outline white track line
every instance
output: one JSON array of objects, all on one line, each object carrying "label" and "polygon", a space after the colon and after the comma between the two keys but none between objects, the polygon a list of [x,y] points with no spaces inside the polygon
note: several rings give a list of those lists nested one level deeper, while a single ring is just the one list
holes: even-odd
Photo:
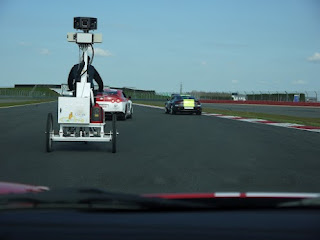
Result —
[{"label": "white track line", "polygon": [[287,127],[299,127],[297,126],[301,127],[305,125],[290,123],[268,123],[266,124],[274,126]]},{"label": "white track line", "polygon": [[149,107],[151,108],[162,109],[164,110],[164,107],[150,105],[142,104],[132,103],[135,105]]},{"label": "white track line", "polygon": [[8,106],[0,107],[0,109],[11,108],[16,107],[20,107],[32,105],[43,104],[47,103],[56,102],[56,100],[54,101],[42,102],[36,103],[24,104],[20,105]]}]

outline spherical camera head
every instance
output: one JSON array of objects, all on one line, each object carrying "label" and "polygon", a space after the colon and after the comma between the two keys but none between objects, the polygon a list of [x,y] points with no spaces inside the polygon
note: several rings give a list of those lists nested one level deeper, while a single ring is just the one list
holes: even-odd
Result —
[{"label": "spherical camera head", "polygon": [[74,29],[81,30],[82,30],[86,33],[87,33],[91,30],[96,30],[97,28],[97,18],[87,17],[74,17]]}]

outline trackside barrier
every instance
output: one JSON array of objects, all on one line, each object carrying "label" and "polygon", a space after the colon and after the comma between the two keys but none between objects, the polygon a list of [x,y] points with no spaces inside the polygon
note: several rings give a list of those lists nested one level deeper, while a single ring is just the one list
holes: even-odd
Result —
[{"label": "trackside barrier", "polygon": [[293,106],[307,106],[320,107],[320,102],[287,102],[269,101],[242,101],[224,100],[201,100],[200,98],[200,102],[203,103],[212,103],[237,104],[250,104],[269,105],[276,105]]}]

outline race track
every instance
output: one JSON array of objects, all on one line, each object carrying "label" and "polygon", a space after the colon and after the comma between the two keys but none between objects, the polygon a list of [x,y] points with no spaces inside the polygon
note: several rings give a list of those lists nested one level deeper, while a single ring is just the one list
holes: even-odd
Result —
[{"label": "race track", "polygon": [[133,193],[193,192],[236,191],[263,191],[320,192],[320,134],[316,133],[231,120],[207,116],[185,115],[166,115],[162,110],[138,106],[134,106],[134,117],[125,121],[118,121],[118,153],[111,154],[111,143],[55,143],[53,152],[45,153],[45,129],[47,113],[52,112],[56,114],[57,103],[47,103],[14,108],[0,109],[0,146],[1,150],[0,171],[0,181],[7,181],[49,186],[51,188],[76,187],[95,187],[113,191]]}]

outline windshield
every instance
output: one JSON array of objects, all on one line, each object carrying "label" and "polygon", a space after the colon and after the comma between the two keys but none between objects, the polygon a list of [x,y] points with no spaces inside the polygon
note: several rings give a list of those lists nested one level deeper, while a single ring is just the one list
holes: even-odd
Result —
[{"label": "windshield", "polygon": [[103,91],[104,95],[118,95],[118,92],[116,91],[104,91],[104,93]]},{"label": "windshield", "polygon": [[[320,71],[320,3],[316,1],[288,0],[279,1],[225,0],[149,1],[145,0],[103,1],[14,1],[0,1],[1,36],[0,41],[1,56],[0,101],[0,182],[20,183],[47,187],[51,190],[83,187],[127,194],[210,193],[222,192],[238,197],[247,192],[264,193],[320,193]],[[104,99],[102,95],[118,95],[122,97]],[[85,60],[94,67],[86,69]],[[69,94],[60,95],[62,91]]]},{"label": "windshield", "polygon": [[180,99],[196,99],[194,97],[190,96],[180,96]]}]

